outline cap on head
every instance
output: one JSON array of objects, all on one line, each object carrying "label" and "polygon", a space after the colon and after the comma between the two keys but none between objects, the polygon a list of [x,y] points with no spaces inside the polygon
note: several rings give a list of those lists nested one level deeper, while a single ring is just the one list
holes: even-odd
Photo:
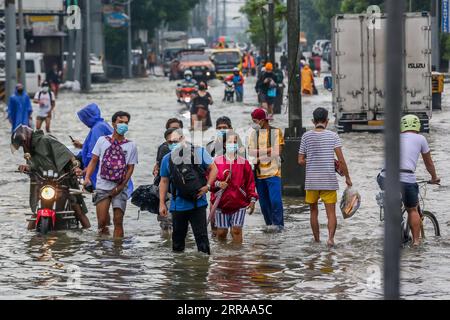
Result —
[{"label": "cap on head", "polygon": [[233,68],[233,72],[240,72],[239,68],[238,67],[234,67],[236,68]]},{"label": "cap on head", "polygon": [[273,71],[273,64],[271,62],[267,62],[269,63],[266,63],[265,68],[267,72],[269,72]]},{"label": "cap on head", "polygon": [[184,77],[191,76],[192,78],[193,74],[191,70],[186,70],[184,73]]},{"label": "cap on head", "polygon": [[420,132],[421,128],[421,123],[419,117],[415,115],[411,114],[402,117],[401,122],[400,128],[401,132],[413,131]]},{"label": "cap on head", "polygon": [[252,117],[252,119],[259,120],[267,120],[268,116],[267,112],[266,110],[262,108],[258,108],[253,111],[251,115]]}]

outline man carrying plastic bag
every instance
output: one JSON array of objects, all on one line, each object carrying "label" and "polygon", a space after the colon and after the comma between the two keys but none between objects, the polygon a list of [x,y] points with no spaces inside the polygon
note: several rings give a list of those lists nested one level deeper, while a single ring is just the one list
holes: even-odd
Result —
[{"label": "man carrying plastic bag", "polygon": [[323,108],[317,108],[313,114],[314,129],[304,134],[302,138],[299,152],[298,163],[302,166],[306,166],[306,197],[305,201],[310,205],[311,215],[311,225],[315,241],[320,243],[320,233],[318,215],[318,202],[320,198],[324,202],[328,219],[328,246],[334,246],[334,239],[337,226],[336,212],[337,194],[339,187],[336,175],[335,154],[338,159],[338,165],[343,174],[346,178],[346,184],[351,187],[352,183],[343,154],[341,141],[338,135],[332,131],[326,130],[328,123],[328,111]]}]

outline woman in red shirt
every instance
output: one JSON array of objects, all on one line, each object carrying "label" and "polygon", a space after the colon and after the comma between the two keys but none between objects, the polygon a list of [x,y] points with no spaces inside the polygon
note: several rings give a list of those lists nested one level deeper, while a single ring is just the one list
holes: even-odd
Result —
[{"label": "woman in red shirt", "polygon": [[238,155],[238,151],[239,147],[238,142],[239,138],[236,132],[227,132],[226,139],[226,154],[215,158],[215,163],[218,169],[218,173],[211,197],[213,220],[215,217],[215,223],[218,229],[217,234],[219,240],[226,240],[229,228],[230,229],[234,243],[242,243],[243,239],[243,235],[242,230],[247,209],[250,215],[254,212],[255,204],[258,199],[255,187],[254,175],[250,163],[244,158]]}]

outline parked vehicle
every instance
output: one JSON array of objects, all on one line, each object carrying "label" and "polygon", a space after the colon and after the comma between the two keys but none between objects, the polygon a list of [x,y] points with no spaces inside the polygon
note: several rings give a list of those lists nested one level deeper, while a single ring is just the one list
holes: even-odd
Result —
[{"label": "parked vehicle", "polygon": [[[372,20],[365,15],[351,14],[334,16],[332,32],[333,36],[332,66],[333,86],[333,108],[336,118],[337,131],[344,132],[362,130],[382,130],[384,126],[385,94],[385,73],[386,67],[385,38],[387,18],[386,14],[382,14],[380,19]],[[432,116],[431,29],[431,20],[428,13],[406,13],[404,18],[405,34],[404,43],[405,53],[402,57],[402,63],[404,67],[404,78],[402,110],[404,114],[415,114],[421,119],[423,132],[429,132],[429,121]],[[371,23],[377,23],[378,27],[372,27]]]},{"label": "parked vehicle", "polygon": [[[33,97],[35,93],[40,90],[41,83],[45,80],[46,76],[44,64],[44,53],[38,53],[26,52],[25,55],[26,88],[29,95]],[[5,82],[5,68],[6,64],[5,59],[5,53],[0,51],[0,82]],[[20,53],[17,53],[16,57],[17,59],[17,70],[21,69],[20,68]]]},{"label": "parked vehicle", "polygon": [[216,77],[221,80],[228,76],[233,74],[233,69],[237,67],[242,71],[242,55],[240,49],[216,49],[211,51],[211,61],[214,63],[216,71]]},{"label": "parked vehicle", "polygon": [[164,75],[168,77],[171,72],[171,62],[181,50],[184,50],[188,48],[188,36],[186,32],[180,31],[169,31],[163,33],[161,39],[161,47],[163,67]]},{"label": "parked vehicle", "polygon": [[173,80],[183,79],[184,72],[187,70],[191,70],[193,74],[193,78],[197,80],[198,82],[203,81],[207,81],[215,78],[215,72],[216,72],[214,64],[211,61],[208,55],[202,50],[183,50],[178,53],[176,58],[171,62],[171,70],[170,79]]},{"label": "parked vehicle", "polygon": [[315,44],[313,45],[312,52],[314,55],[323,56],[324,50],[327,44],[331,42],[330,40],[316,40]]},{"label": "parked vehicle", "polygon": [[[104,69],[102,60],[94,54],[90,54],[90,64],[91,78],[93,82],[104,82],[107,78]],[[64,52],[63,55],[63,74],[67,76],[67,66],[68,52]],[[73,66],[75,69],[75,54],[73,54]]]},{"label": "parked vehicle", "polygon": [[206,48],[207,46],[207,44],[204,38],[190,38],[188,41],[188,48],[191,49],[199,49],[201,50]]}]

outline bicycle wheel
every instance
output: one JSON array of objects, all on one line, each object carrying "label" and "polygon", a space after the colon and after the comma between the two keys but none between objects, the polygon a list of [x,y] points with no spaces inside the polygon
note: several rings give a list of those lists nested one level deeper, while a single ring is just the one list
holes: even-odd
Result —
[{"label": "bicycle wheel", "polygon": [[424,211],[422,215],[421,231],[422,237],[423,238],[427,236],[440,236],[440,229],[438,221],[434,214],[428,211]]}]

